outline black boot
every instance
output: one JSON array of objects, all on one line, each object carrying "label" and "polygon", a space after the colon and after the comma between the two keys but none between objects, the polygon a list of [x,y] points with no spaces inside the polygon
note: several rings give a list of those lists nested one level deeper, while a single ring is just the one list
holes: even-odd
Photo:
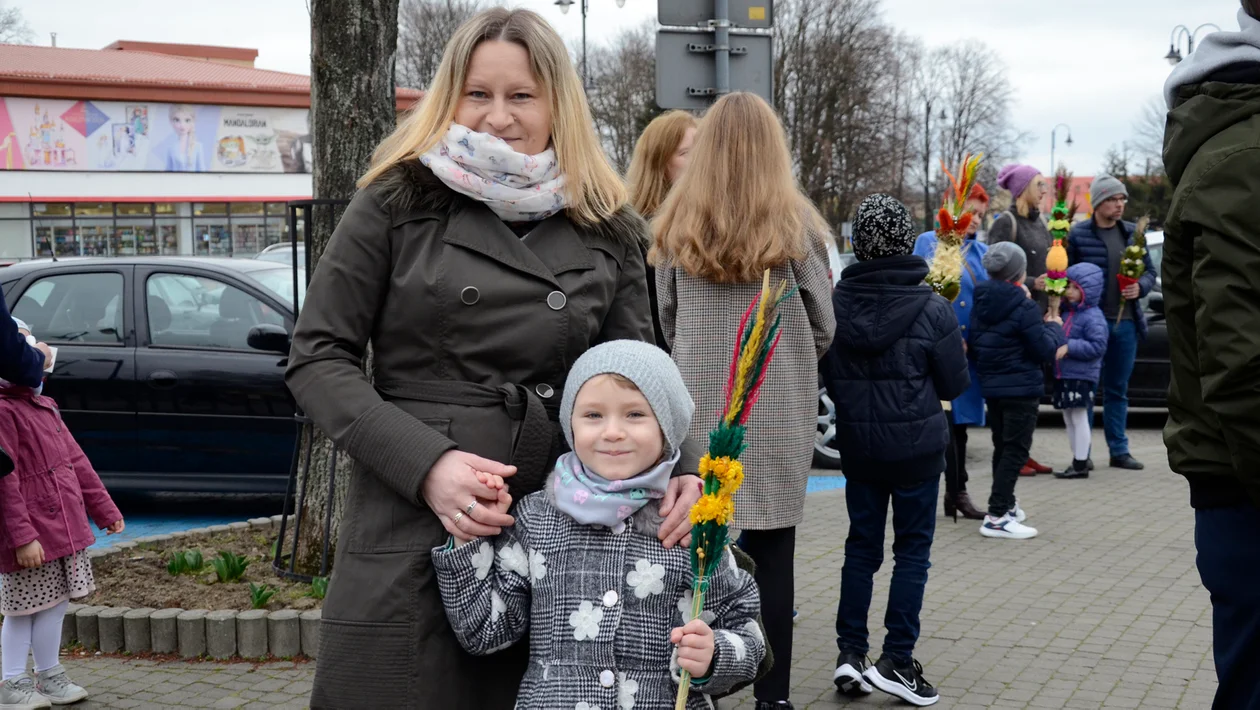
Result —
[{"label": "black boot", "polygon": [[1057,472],[1054,474],[1056,478],[1065,479],[1089,478],[1088,460],[1074,460],[1071,466],[1061,472]]},{"label": "black boot", "polygon": [[1146,466],[1129,454],[1121,454],[1123,455],[1110,457],[1110,467],[1129,470],[1143,470]]}]

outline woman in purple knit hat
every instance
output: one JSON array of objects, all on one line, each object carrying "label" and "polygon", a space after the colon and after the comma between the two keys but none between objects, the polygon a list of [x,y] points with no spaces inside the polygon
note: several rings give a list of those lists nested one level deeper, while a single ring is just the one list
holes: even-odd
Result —
[{"label": "woman in purple knit hat", "polygon": [[[1011,163],[1000,170],[997,181],[999,186],[1012,194],[1012,203],[1008,210],[997,215],[988,234],[989,245],[1004,241],[1014,242],[1024,250],[1027,260],[1027,283],[1044,316],[1048,308],[1048,296],[1045,291],[1046,257],[1053,240],[1040,211],[1040,206],[1049,188],[1047,181],[1034,166]],[[1027,476],[1042,473],[1051,473],[1053,469],[1030,458],[1019,474]]]}]

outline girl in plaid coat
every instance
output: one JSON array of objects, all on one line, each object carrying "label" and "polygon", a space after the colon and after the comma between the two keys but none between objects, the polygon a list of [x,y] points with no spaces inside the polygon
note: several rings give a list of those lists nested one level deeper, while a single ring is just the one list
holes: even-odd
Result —
[{"label": "girl in plaid coat", "polygon": [[[514,510],[515,524],[494,540],[453,540],[432,555],[449,621],[463,647],[473,654],[489,654],[529,636],[531,663],[519,689],[517,709],[618,710],[672,707],[681,667],[694,678],[688,709],[712,708],[707,694],[721,694],[754,678],[766,646],[757,622],[760,598],[753,577],[737,568],[729,549],[719,573],[712,578],[701,618],[690,619],[693,580],[688,549],[679,546],[667,551],[655,535],[661,520],[658,508],[695,409],[677,368],[663,351],[641,342],[615,341],[591,349],[572,366],[564,391],[560,421],[573,452],[561,457],[544,490],[525,497]],[[504,490],[498,503],[505,511],[511,500]]]}]

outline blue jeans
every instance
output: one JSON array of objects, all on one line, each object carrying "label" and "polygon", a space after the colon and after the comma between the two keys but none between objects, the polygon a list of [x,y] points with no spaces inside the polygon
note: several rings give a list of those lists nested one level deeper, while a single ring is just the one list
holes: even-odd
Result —
[{"label": "blue jeans", "polygon": [[1213,709],[1260,708],[1260,676],[1255,672],[1260,666],[1260,547],[1254,542],[1260,538],[1260,508],[1251,503],[1234,507],[1196,510],[1195,542],[1197,550],[1197,564],[1204,587],[1210,592],[1213,609],[1213,652],[1219,683]]},{"label": "blue jeans", "polygon": [[883,649],[884,654],[901,663],[909,663],[920,632],[920,615],[930,564],[929,557],[934,535],[939,482],[938,478],[909,488],[847,480],[846,485],[846,503],[851,524],[846,542],[836,626],[839,650],[865,655],[869,653],[867,619],[873,591],[873,576],[882,564],[887,513],[891,499],[894,534],[893,551],[895,560],[885,620],[887,632]]},{"label": "blue jeans", "polygon": [[1138,344],[1137,326],[1134,320],[1121,320],[1118,325],[1114,320],[1109,323],[1110,337],[1104,357],[1101,377],[1104,411],[1104,431],[1111,458],[1130,453],[1127,431],[1128,400],[1127,392],[1135,364]]}]

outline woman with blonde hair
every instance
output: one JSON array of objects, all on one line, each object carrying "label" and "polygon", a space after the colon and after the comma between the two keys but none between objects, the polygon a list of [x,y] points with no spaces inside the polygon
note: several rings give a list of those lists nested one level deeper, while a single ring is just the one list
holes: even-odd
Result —
[{"label": "woman with blonde hair", "polygon": [[[430,554],[450,538],[495,535],[515,521],[503,511],[495,477],[505,478],[514,501],[538,489],[565,445],[557,420],[568,369],[588,348],[608,340],[652,340],[641,244],[647,226],[627,204],[624,184],[603,155],[577,74],[559,34],[534,12],[496,8],[480,13],[455,31],[425,100],[380,146],[316,268],[293,339],[287,382],[298,404],[354,463],[336,550],[335,568],[323,609],[321,643],[311,705],[316,708],[384,707],[505,710],[513,706],[527,655],[523,645],[480,658],[464,652],[447,622]],[[686,537],[688,509],[699,496],[699,478],[675,474],[696,469],[696,448],[687,446],[661,503],[661,538],[669,547]],[[370,378],[361,367],[370,342],[374,359]]]},{"label": "woman with blonde hair", "polygon": [[653,221],[653,249],[662,329],[697,406],[690,433],[697,437],[713,428],[724,398],[729,360],[744,312],[760,290],[763,271],[770,269],[772,283],[783,281],[795,292],[783,307],[780,341],[748,426],[755,433],[743,458],[747,477],[737,497],[734,525],[743,531],[742,546],[756,562],[764,622],[775,661],[773,669],[755,685],[756,708],[788,708],[792,657],[793,565],[796,526],[801,523],[816,426],[819,358],[829,350],[835,328],[826,244],[828,226],[795,182],[785,133],[775,112],[765,101],[750,93],[734,93],[720,99],[702,120],[687,168]]},{"label": "woman with blonde hair", "polygon": [[[630,202],[644,218],[651,220],[665,200],[672,186],[680,177],[685,167],[693,144],[698,122],[690,113],[674,109],[656,117],[645,129],[636,144],[627,177]],[[648,265],[648,286],[657,345],[668,351],[660,325],[655,283],[654,269]],[[643,250],[645,258],[650,243],[645,240]]]}]

